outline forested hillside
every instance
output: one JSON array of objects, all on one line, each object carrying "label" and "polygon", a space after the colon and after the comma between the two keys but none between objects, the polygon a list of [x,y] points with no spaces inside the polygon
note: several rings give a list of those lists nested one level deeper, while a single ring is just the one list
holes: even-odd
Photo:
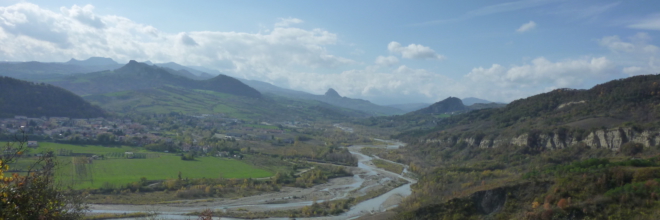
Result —
[{"label": "forested hillside", "polygon": [[32,117],[39,117],[43,116],[52,117],[90,118],[104,116],[105,114],[102,109],[87,102],[80,97],[70,92],[58,87],[42,83],[34,83],[15,79],[8,77],[0,77],[0,117],[12,117],[18,115]]},{"label": "forested hillside", "polygon": [[168,85],[178,86],[191,89],[203,89],[230,94],[254,98],[261,98],[261,93],[237,80],[233,78],[223,75],[219,75],[213,78],[206,80],[195,80],[182,76],[173,74],[167,69],[134,61],[130,61],[129,63],[122,67],[115,70],[104,71],[84,74],[59,79],[51,82],[53,84],[62,87],[80,95],[100,94],[113,92],[148,89]]},{"label": "forested hillside", "polygon": [[228,94],[213,91],[211,86],[208,90],[196,89],[189,89],[172,86],[163,86],[161,87],[131,91],[127,91],[86,96],[85,99],[110,111],[125,114],[137,113],[160,114],[175,112],[191,115],[202,114],[224,114],[230,117],[248,120],[299,120],[344,119],[356,117],[368,117],[366,113],[348,109],[344,109],[317,101],[299,101],[276,96],[265,96],[259,99],[247,99],[242,96]]},{"label": "forested hillside", "polygon": [[397,219],[452,219],[458,216],[462,219],[613,219],[654,219],[660,217],[658,198],[660,177],[660,75],[645,75],[616,80],[595,86],[589,90],[560,89],[515,101],[502,108],[477,110],[439,120],[433,129],[409,131],[396,136],[409,144],[405,148],[387,153],[382,152],[379,156],[407,164],[422,177],[413,188],[413,195],[403,202]]}]

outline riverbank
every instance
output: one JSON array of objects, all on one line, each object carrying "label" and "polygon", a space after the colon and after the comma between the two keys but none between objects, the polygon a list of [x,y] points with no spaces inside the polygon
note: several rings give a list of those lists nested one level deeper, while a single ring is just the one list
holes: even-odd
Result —
[{"label": "riverbank", "polygon": [[166,204],[146,205],[122,205],[94,204],[90,205],[91,213],[155,212],[160,213],[157,218],[176,219],[186,219],[190,216],[183,216],[187,213],[203,211],[207,209],[217,212],[256,212],[275,211],[299,209],[303,207],[311,205],[315,202],[332,201],[353,197],[354,198],[378,191],[402,179],[410,182],[369,200],[360,202],[348,211],[338,216],[315,217],[309,219],[351,219],[382,212],[397,206],[401,200],[410,194],[410,185],[417,181],[406,177],[378,168],[371,162],[372,158],[358,152],[363,147],[380,147],[376,146],[367,145],[363,146],[354,146],[349,148],[350,153],[358,157],[358,167],[347,167],[353,175],[352,177],[344,177],[331,179],[326,183],[307,188],[283,187],[279,192],[269,193],[253,196],[229,199],[223,198],[214,199],[182,200]]}]

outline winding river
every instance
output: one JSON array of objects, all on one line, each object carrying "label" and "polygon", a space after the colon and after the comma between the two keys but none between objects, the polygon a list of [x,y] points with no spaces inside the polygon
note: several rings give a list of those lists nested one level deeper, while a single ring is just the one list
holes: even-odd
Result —
[{"label": "winding river", "polygon": [[[330,216],[306,218],[295,218],[298,219],[332,220],[347,219],[354,219],[370,214],[384,211],[396,207],[401,200],[411,194],[411,185],[417,181],[403,175],[387,171],[376,167],[371,163],[372,157],[359,153],[360,149],[364,147],[375,147],[392,149],[403,145],[403,143],[384,140],[377,140],[388,143],[388,146],[359,145],[349,147],[349,151],[358,158],[358,164],[357,168],[360,172],[354,172],[353,180],[340,184],[328,184],[327,188],[317,190],[329,194],[332,196],[329,200],[343,199],[349,197],[349,193],[357,188],[361,192],[379,184],[393,179],[391,178],[400,178],[409,182],[377,197],[361,202],[354,206],[348,211],[338,216]],[[303,201],[290,202],[281,204],[268,204],[268,200],[260,199],[249,200],[249,196],[245,202],[233,204],[201,204],[194,206],[156,205],[112,205],[96,204],[90,205],[90,213],[122,213],[147,212],[154,212],[158,213],[155,219],[196,219],[196,216],[187,216],[184,214],[196,211],[202,211],[207,209],[218,210],[239,209],[237,208],[255,209],[263,211],[268,210],[299,208],[311,205],[315,199],[310,198]],[[213,219],[232,220],[236,218],[219,217]],[[289,218],[267,218],[270,219],[291,219]],[[276,195],[284,197],[291,195]],[[403,173],[409,172],[405,168]],[[373,181],[364,181],[369,178]],[[325,200],[319,200],[316,202],[322,202]]]}]

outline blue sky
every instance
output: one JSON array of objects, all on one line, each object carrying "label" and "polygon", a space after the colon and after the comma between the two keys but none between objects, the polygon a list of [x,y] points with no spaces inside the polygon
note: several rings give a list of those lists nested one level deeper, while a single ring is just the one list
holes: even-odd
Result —
[{"label": "blue sky", "polygon": [[423,102],[431,103],[452,96],[463,98],[474,97],[506,102],[558,88],[585,88],[614,79],[643,74],[657,74],[660,70],[660,50],[657,46],[660,29],[660,9],[654,1],[414,1],[116,1],[0,1],[0,60],[15,61],[65,61],[71,58],[85,59],[91,56],[110,57],[121,63],[133,59],[140,61],[169,62],[213,68],[232,76],[265,81],[284,87],[319,94],[332,87],[345,96],[367,99],[380,104]]}]

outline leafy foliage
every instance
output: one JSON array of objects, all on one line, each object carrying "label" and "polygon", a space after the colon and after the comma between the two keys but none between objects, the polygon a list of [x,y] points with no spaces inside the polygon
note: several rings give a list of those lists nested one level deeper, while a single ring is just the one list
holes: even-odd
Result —
[{"label": "leafy foliage", "polygon": [[5,175],[9,168],[8,163],[14,162],[22,153],[24,149],[22,141],[17,144],[8,144],[2,149],[5,154],[0,159],[0,219],[78,219],[82,217],[85,208],[78,197],[62,190],[56,187],[54,171],[55,163],[53,152],[47,152],[31,167],[25,175],[14,173],[8,176]]}]

